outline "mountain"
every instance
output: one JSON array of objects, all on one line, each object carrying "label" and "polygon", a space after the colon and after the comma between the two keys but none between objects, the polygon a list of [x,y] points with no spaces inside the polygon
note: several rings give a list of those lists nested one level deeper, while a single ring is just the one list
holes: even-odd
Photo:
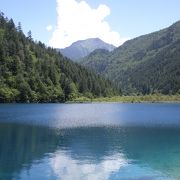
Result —
[{"label": "mountain", "polygon": [[79,96],[92,97],[117,95],[118,90],[107,80],[92,72],[64,57],[54,49],[47,47],[41,42],[34,42],[30,31],[27,38],[22,32],[20,24],[16,28],[12,19],[8,20],[1,12],[0,17],[0,103],[3,102],[62,102],[73,99]]},{"label": "mountain", "polygon": [[92,52],[97,49],[104,49],[110,51],[114,50],[115,48],[116,47],[112,45],[104,42],[101,39],[97,38],[92,38],[85,40],[81,40],[73,43],[72,45],[68,47],[63,49],[59,49],[60,52],[65,56],[75,61],[77,61],[82,58],[88,55]]},{"label": "mountain", "polygon": [[92,52],[89,56],[86,57],[81,60],[81,64],[107,77],[111,80],[115,82],[121,87],[124,94],[148,94],[157,92],[165,94],[174,94],[180,92],[180,20],[168,28],[149,34],[135,38],[126,42],[121,46],[110,52],[100,50]]}]

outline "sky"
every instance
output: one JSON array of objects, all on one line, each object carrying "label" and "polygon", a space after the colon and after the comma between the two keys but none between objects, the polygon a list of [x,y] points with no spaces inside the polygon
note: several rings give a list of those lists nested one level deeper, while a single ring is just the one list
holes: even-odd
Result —
[{"label": "sky", "polygon": [[26,35],[29,30],[32,30],[32,35],[35,40],[41,41],[47,45],[56,48],[62,48],[70,46],[74,41],[97,37],[108,43],[118,46],[125,42],[127,40],[162,29],[169,26],[180,19],[180,0],[153,0],[149,1],[141,0],[84,0],[85,1],[79,0],[0,0],[0,11],[4,12],[7,17],[13,19],[15,23],[21,22],[23,31]]}]

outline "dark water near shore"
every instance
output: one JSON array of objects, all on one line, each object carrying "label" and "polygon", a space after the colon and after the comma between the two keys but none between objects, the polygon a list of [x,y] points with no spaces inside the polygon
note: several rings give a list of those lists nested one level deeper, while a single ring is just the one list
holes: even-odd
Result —
[{"label": "dark water near shore", "polygon": [[144,179],[180,179],[180,104],[121,104],[116,103],[112,104],[28,104],[10,104],[0,105],[0,179],[61,179],[65,180],[72,179],[89,179],[93,180],[106,179],[131,179],[135,180]]}]

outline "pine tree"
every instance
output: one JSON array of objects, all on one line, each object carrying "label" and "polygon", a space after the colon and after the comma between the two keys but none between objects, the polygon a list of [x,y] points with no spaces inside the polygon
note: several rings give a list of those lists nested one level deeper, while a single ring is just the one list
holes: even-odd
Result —
[{"label": "pine tree", "polygon": [[18,22],[17,31],[22,33],[22,29],[21,22]]},{"label": "pine tree", "polygon": [[32,41],[33,40],[32,37],[32,33],[30,29],[27,34],[27,38]]}]

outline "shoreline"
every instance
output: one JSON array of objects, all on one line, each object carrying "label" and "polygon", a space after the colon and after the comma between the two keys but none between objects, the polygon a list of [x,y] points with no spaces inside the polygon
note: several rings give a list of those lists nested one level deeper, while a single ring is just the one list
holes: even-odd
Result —
[{"label": "shoreline", "polygon": [[175,103],[179,104],[180,102],[180,95],[147,95],[145,96],[121,96],[105,97],[93,98],[89,98],[82,96],[71,100],[59,102],[58,101],[54,102],[48,101],[50,102],[0,102],[0,104],[76,104],[76,103],[78,104],[83,103],[81,104],[90,103],[133,103],[147,103],[151,104],[156,103],[165,103],[169,104],[171,103]]},{"label": "shoreline", "polygon": [[[180,104],[180,101],[154,101],[156,102],[152,101],[154,102],[150,101],[146,101],[134,102],[130,102],[126,101],[128,102],[122,101],[69,101],[61,104],[91,104],[89,103],[94,104],[102,104],[100,103],[104,104],[102,103],[107,104],[111,104],[115,103],[114,104],[118,103],[125,104],[125,103],[132,104],[144,104],[142,103],[147,104]],[[55,103],[53,104],[57,104],[59,103]]]},{"label": "shoreline", "polygon": [[180,95],[147,95],[145,96],[119,96],[109,97],[95,98],[91,98],[93,99],[82,97],[78,98],[71,101],[66,102],[69,103],[180,103]]}]

